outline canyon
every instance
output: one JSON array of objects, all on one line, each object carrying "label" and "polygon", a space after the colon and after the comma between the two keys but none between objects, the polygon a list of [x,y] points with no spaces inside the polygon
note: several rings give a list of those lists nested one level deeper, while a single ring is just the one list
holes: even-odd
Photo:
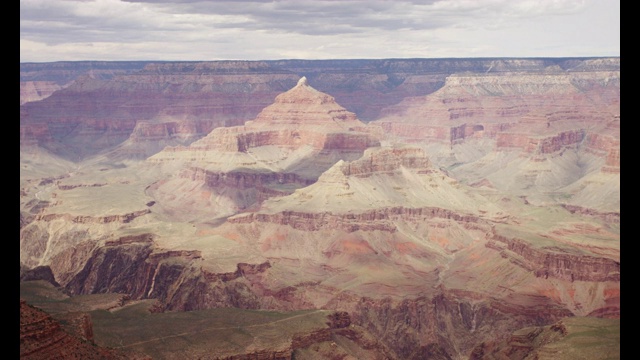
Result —
[{"label": "canyon", "polygon": [[[24,339],[63,338],[54,319],[85,319],[77,332],[93,335],[85,340],[118,356],[161,359],[188,358],[227,359],[428,359],[555,358],[596,339],[581,335],[590,327],[601,329],[607,340],[591,358],[619,357],[620,283],[620,58],[498,59],[297,60],[190,62],[98,62],[21,64],[20,157],[20,240],[21,312],[48,311],[46,336],[26,335]],[[228,343],[212,340],[215,336],[236,339]],[[186,333],[203,333],[184,343]],[[34,329],[21,326],[21,337]]]}]

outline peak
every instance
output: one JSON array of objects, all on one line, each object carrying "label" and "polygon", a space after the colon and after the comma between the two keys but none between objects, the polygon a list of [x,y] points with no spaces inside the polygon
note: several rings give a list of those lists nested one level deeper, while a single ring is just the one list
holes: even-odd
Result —
[{"label": "peak", "polygon": [[307,77],[301,77],[298,81],[297,85],[287,91],[276,96],[274,103],[265,108],[256,118],[255,124],[268,124],[272,126],[275,124],[294,124],[299,125],[303,124],[316,126],[320,125],[324,128],[323,132],[336,131],[341,131],[359,128],[364,125],[356,118],[355,114],[348,111],[337,103],[333,97],[323,92],[317,90],[307,83]]},{"label": "peak", "polygon": [[295,86],[286,92],[281,94],[276,97],[276,103],[293,103],[320,104],[335,103],[335,99],[331,96],[327,94],[317,90],[308,84],[307,78],[304,76],[300,78]]}]

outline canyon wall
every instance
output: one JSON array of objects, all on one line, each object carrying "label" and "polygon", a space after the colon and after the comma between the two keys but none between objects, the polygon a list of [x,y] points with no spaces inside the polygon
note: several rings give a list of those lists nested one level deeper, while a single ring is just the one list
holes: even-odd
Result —
[{"label": "canyon wall", "polygon": [[[522,327],[546,326],[575,315],[608,318],[620,317],[619,181],[620,169],[619,59],[584,59],[454,59],[172,62],[122,64],[80,78],[72,74],[88,64],[52,64],[52,76],[73,81],[38,78],[45,67],[24,64],[24,81],[50,81],[61,87],[45,98],[21,104],[21,161],[20,256],[23,281],[38,278],[59,284],[72,296],[117,293],[132,300],[157,299],[153,312],[175,312],[226,307],[278,310],[324,309],[337,312],[330,328],[293,337],[290,345],[278,349],[252,348],[225,358],[301,358],[312,351],[339,356],[349,346],[394,359],[453,359],[490,354],[493,339],[503,340]],[[51,153],[36,153],[38,145]]]},{"label": "canyon wall", "polygon": [[[21,131],[24,135],[24,142],[36,142],[70,158],[79,159],[93,154],[126,140],[136,130],[136,138],[140,139],[150,124],[137,126],[138,122],[169,123],[159,127],[167,130],[164,136],[172,136],[171,128],[178,126],[186,144],[204,135],[216,127],[241,124],[253,118],[282,92],[292,87],[301,76],[306,76],[309,82],[320,91],[332,94],[337,102],[366,122],[380,118],[383,109],[411,97],[427,95],[441,88],[452,74],[471,71],[479,73],[540,72],[548,68],[555,68],[577,74],[620,69],[618,59],[390,59],[386,60],[324,60],[232,61],[177,63],[118,62],[114,63],[93,62],[40,64],[21,64],[21,82],[36,81],[47,81],[66,86],[41,101],[25,103],[21,108]],[[451,117],[468,117],[472,112],[464,110],[457,115],[453,111]],[[588,80],[575,80],[583,86],[593,86]],[[45,123],[50,131],[34,130]],[[94,134],[93,141],[82,141],[88,134]],[[512,115],[526,111],[508,108]],[[535,87],[520,91],[539,90]]]}]

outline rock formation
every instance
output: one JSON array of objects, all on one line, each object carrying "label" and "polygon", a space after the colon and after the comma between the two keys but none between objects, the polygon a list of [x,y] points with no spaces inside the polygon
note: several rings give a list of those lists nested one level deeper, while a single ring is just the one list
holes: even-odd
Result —
[{"label": "rock formation", "polygon": [[30,81],[26,82],[20,82],[20,105],[30,102],[41,100],[49,96],[56,91],[61,89],[60,86],[53,82],[44,81],[40,82],[34,81]]},{"label": "rock formation", "polygon": [[[226,335],[247,340],[233,349],[204,333],[189,345],[220,358],[334,358],[449,359],[556,354],[552,344],[572,344],[569,337],[555,337],[553,328],[579,318],[612,321],[620,319],[620,173],[619,59],[505,59],[217,62],[203,63],[150,63],[81,78],[41,100],[21,105],[20,254],[22,280],[43,279],[79,299],[106,295],[132,304],[91,316],[93,340],[108,345],[115,314],[146,314],[130,331],[138,337],[131,348],[159,356],[186,356],[140,329],[162,319],[225,308],[228,315],[239,314],[318,314],[320,323],[275,342],[263,341],[281,330],[257,333],[258,326],[230,330]],[[87,324],[87,317],[69,315],[68,322]],[[178,333],[165,335],[176,341],[184,337]]]},{"label": "rock formation", "polygon": [[255,119],[237,127],[216,128],[210,134],[186,147],[169,147],[148,159],[148,163],[185,163],[177,177],[159,182],[150,187],[149,192],[163,206],[169,208],[183,208],[186,202],[193,202],[208,209],[207,213],[214,217],[225,217],[256,205],[269,197],[287,195],[295,189],[314,183],[321,173],[337,161],[356,159],[369,147],[379,145],[378,134],[373,133],[351,113],[335,102],[334,98],[311,87],[303,76],[293,88],[277,96],[273,104],[265,108]]},{"label": "rock formation", "polygon": [[[314,60],[248,61],[225,61],[196,63],[102,62],[87,62],[46,64],[21,64],[21,84],[31,81],[50,81],[66,88],[55,92],[53,97],[21,106],[21,133],[25,135],[23,141],[36,142],[59,155],[79,160],[108,149],[128,139],[136,128],[136,135],[126,152],[150,155],[159,149],[141,137],[147,130],[157,134],[157,129],[166,128],[166,145],[184,145],[205,135],[215,127],[237,125],[253,118],[279,94],[292,87],[301,76],[307,76],[317,89],[333,95],[339,103],[365,121],[378,120],[384,108],[399,103],[405,98],[427,95],[441,88],[449,75],[469,72],[499,74],[518,72],[535,74],[552,69],[575,72],[619,71],[619,59],[390,59],[386,60]],[[610,102],[617,94],[598,91],[597,95]],[[597,86],[588,79],[579,79],[581,86]],[[173,127],[183,128],[177,135],[172,132]]]},{"label": "rock formation", "polygon": [[547,326],[526,328],[518,330],[502,341],[493,341],[481,344],[473,350],[470,359],[474,360],[483,359],[508,358],[564,359],[577,358],[620,358],[620,325],[619,320],[598,319],[576,317],[578,318],[569,318]]},{"label": "rock formation", "polygon": [[608,213],[619,209],[619,188],[614,184],[619,183],[619,115],[620,74],[617,70],[595,71],[583,69],[567,71],[552,67],[541,73],[456,74],[447,77],[445,85],[437,91],[424,97],[407,98],[403,102],[385,109],[381,118],[371,123],[381,127],[396,140],[420,144],[432,154],[432,160],[440,166],[450,168],[455,178],[465,178],[469,184],[482,183],[500,191],[528,197],[530,201],[544,202],[561,200],[566,204],[590,209],[598,213]]},{"label": "rock formation", "polygon": [[123,352],[116,350],[100,347],[92,343],[90,339],[79,338],[68,333],[62,329],[58,321],[45,312],[21,300],[20,305],[20,359],[30,360],[43,359],[123,359],[135,359],[144,360],[152,358],[143,355]]}]

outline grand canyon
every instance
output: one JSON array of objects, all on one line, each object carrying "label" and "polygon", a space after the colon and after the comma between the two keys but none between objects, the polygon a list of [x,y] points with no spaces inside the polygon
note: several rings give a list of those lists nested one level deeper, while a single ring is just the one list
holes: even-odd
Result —
[{"label": "grand canyon", "polygon": [[20,63],[20,358],[31,359],[620,359],[620,57],[599,58],[515,58],[154,62],[153,61]]}]

